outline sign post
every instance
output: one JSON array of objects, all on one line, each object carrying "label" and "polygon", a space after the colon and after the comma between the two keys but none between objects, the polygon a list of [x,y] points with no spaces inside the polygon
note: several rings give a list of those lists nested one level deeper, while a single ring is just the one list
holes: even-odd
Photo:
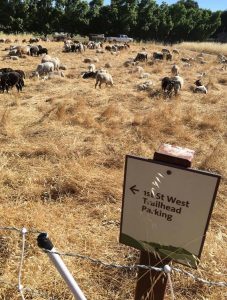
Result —
[{"label": "sign post", "polygon": [[[201,254],[220,179],[219,175],[193,169],[189,168],[194,154],[193,150],[172,146],[164,143],[154,155],[154,159],[152,160],[126,155],[124,186],[121,222],[120,242],[141,250],[140,264],[162,267],[173,260],[191,267],[196,268]],[[139,272],[135,296],[135,300],[160,300],[164,299],[167,278],[164,273],[159,273],[140,269]]]}]

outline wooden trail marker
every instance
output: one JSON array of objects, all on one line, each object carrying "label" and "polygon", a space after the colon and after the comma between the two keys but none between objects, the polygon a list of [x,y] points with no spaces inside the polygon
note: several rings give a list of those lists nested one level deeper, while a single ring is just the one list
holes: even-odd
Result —
[{"label": "wooden trail marker", "polygon": [[[172,260],[196,268],[198,260],[201,254],[218,187],[220,180],[220,176],[216,174],[190,169],[192,159],[194,154],[193,150],[172,146],[164,143],[154,155],[154,159],[150,160],[131,156],[126,156],[125,172],[121,222],[120,242],[141,250],[140,264],[154,266],[162,268]],[[138,278],[135,295],[135,300],[164,300],[167,278],[166,274],[154,271],[145,270],[141,268],[138,274]],[[152,253],[159,253],[159,258]]]}]

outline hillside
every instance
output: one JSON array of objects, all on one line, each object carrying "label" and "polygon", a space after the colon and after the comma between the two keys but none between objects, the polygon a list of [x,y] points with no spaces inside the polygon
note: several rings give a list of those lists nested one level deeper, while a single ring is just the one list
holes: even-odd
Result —
[{"label": "hillside", "polygon": [[[0,43],[1,68],[8,67],[26,71],[25,86],[22,93],[18,93],[15,88],[8,93],[0,93],[0,139],[1,143],[0,208],[0,226],[12,226],[47,232],[59,252],[73,252],[107,262],[128,265],[139,263],[139,252],[118,242],[119,236],[125,154],[151,158],[162,142],[196,150],[192,167],[221,174],[222,178],[198,271],[188,270],[202,278],[213,281],[224,281],[226,257],[226,179],[226,118],[227,70],[223,70],[217,60],[216,51],[204,55],[204,65],[195,60],[190,67],[183,65],[180,59],[185,56],[196,57],[200,52],[199,48],[193,51],[180,47],[180,55],[175,55],[173,61],[142,62],[138,64],[151,74],[150,79],[140,79],[138,73],[133,71],[133,67],[124,67],[124,62],[145,47],[150,56],[155,51],[163,49],[162,45],[138,43],[114,56],[109,52],[100,54],[88,49],[83,54],[62,52],[63,42],[40,42],[43,46],[47,47],[51,56],[57,56],[68,68],[64,77],[46,80],[28,77],[41,61],[41,57],[26,57],[15,61],[2,59],[8,52],[3,50],[8,46]],[[96,300],[107,299],[133,299],[136,280],[136,272],[104,267],[84,259],[69,257],[62,257],[88,299]],[[45,254],[37,247],[36,240],[38,233],[27,233],[22,278],[23,287],[30,287],[29,291],[23,291],[27,299],[73,299],[71,294]],[[21,238],[18,232],[0,230],[0,299],[19,299],[19,294],[16,287],[21,250]],[[227,290],[222,287],[209,287],[175,272],[172,276],[175,297],[180,300],[199,299],[225,300]],[[98,57],[99,62],[95,63],[97,68],[104,67],[107,62],[113,66],[107,70],[113,75],[114,86],[94,89],[95,79],[82,79],[80,75],[88,66],[83,59]],[[160,79],[171,75],[170,70],[175,61],[180,67],[185,83],[179,95],[169,100],[163,98],[160,89]],[[204,82],[208,87],[208,95],[194,94],[192,90],[193,83],[204,72]],[[137,84],[151,79],[153,83],[151,91],[138,91]],[[168,286],[167,299],[171,299]]]}]

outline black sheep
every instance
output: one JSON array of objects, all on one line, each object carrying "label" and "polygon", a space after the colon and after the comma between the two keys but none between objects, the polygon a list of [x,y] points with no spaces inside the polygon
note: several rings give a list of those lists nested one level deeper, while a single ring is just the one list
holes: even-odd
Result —
[{"label": "black sheep", "polygon": [[11,68],[1,68],[0,71],[0,73],[5,73],[11,72],[15,71]]},{"label": "black sheep", "polygon": [[20,74],[16,72],[11,72],[7,73],[4,73],[1,77],[1,85],[2,91],[6,90],[8,94],[9,87],[13,87],[15,85],[17,89],[18,93],[20,91],[22,91],[22,87],[24,86],[24,82]]},{"label": "black sheep", "polygon": [[147,61],[148,57],[148,54],[145,52],[139,52],[134,60],[134,62],[139,61]]},{"label": "black sheep", "polygon": [[46,54],[48,54],[48,49],[46,48],[42,48],[38,50],[40,51],[37,52],[37,55]]},{"label": "black sheep", "polygon": [[82,75],[82,78],[86,79],[89,78],[95,78],[97,74],[97,70],[96,72],[90,71],[86,71],[88,72],[84,72]]},{"label": "black sheep", "polygon": [[25,72],[22,70],[14,70],[12,71],[16,72],[20,74],[22,79],[25,79]]}]

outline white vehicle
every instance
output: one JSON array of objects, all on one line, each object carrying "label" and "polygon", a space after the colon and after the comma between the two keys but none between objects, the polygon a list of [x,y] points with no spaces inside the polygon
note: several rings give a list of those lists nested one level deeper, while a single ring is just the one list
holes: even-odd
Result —
[{"label": "white vehicle", "polygon": [[121,34],[115,37],[106,37],[105,39],[106,41],[117,42],[123,42],[127,43],[129,42],[133,42],[133,38],[130,38],[126,35]]}]

